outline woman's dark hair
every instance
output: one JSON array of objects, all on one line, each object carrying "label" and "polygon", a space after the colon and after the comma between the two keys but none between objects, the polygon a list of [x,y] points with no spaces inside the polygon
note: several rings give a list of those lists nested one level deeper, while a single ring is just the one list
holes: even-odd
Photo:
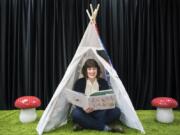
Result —
[{"label": "woman's dark hair", "polygon": [[82,73],[84,77],[88,78],[87,73],[87,68],[93,67],[97,68],[97,78],[101,77],[100,76],[101,71],[99,66],[97,62],[93,59],[88,59],[85,63],[82,69]]}]

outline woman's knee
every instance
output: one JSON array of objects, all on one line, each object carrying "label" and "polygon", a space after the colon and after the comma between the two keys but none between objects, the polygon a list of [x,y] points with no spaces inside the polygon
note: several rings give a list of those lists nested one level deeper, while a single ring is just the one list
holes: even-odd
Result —
[{"label": "woman's knee", "polygon": [[71,115],[73,120],[74,121],[75,121],[80,118],[81,118],[82,114],[81,110],[77,108],[76,108],[74,109],[73,110]]}]

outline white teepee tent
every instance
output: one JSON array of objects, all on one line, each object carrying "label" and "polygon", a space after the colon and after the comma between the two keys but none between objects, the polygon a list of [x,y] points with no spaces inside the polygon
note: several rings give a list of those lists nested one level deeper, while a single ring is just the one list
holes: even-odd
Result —
[{"label": "white teepee tent", "polygon": [[81,75],[81,70],[84,63],[87,59],[92,58],[96,60],[99,64],[101,68],[104,72],[102,73],[105,73],[109,75],[108,80],[113,90],[116,95],[117,105],[121,110],[122,114],[121,113],[120,121],[122,122],[129,127],[139,130],[143,133],[145,133],[142,125],[136,113],[128,95],[122,83],[115,70],[109,62],[108,57],[99,37],[95,24],[95,19],[97,14],[98,8],[96,8],[93,12],[92,5],[91,8],[92,16],[90,16],[89,12],[87,12],[89,17],[91,21],[88,26],[81,41],[77,50],[71,62],[68,67],[66,72],[62,80],[56,90],[50,102],[44,112],[38,124],[37,129],[38,134],[40,135],[44,132],[50,131],[67,123],[67,117],[71,106],[67,101],[63,95],[62,91],[66,89],[64,88],[72,89],[74,83]]}]

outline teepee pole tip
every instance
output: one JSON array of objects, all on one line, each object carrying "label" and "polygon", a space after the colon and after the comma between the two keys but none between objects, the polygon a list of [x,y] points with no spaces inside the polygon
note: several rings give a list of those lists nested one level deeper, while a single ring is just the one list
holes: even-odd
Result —
[{"label": "teepee pole tip", "polygon": [[93,14],[93,9],[92,4],[90,4],[91,14]]}]

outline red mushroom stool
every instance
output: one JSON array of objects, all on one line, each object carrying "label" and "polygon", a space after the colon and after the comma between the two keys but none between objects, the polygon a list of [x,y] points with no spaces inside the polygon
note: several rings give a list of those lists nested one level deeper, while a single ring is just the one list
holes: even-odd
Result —
[{"label": "red mushroom stool", "polygon": [[173,110],[172,109],[177,107],[178,106],[178,102],[174,99],[169,97],[156,97],[158,98],[154,98],[151,102],[151,105],[155,107],[157,107],[156,116],[157,121],[164,123],[169,123],[173,122],[174,118]]},{"label": "red mushroom stool", "polygon": [[22,97],[21,97],[17,99],[16,99],[15,103],[15,107],[19,108],[21,109],[20,113],[19,118],[22,123],[27,123],[35,121],[37,117],[36,110],[36,108],[40,106],[41,104],[41,103],[40,99],[34,96],[24,96]]}]

